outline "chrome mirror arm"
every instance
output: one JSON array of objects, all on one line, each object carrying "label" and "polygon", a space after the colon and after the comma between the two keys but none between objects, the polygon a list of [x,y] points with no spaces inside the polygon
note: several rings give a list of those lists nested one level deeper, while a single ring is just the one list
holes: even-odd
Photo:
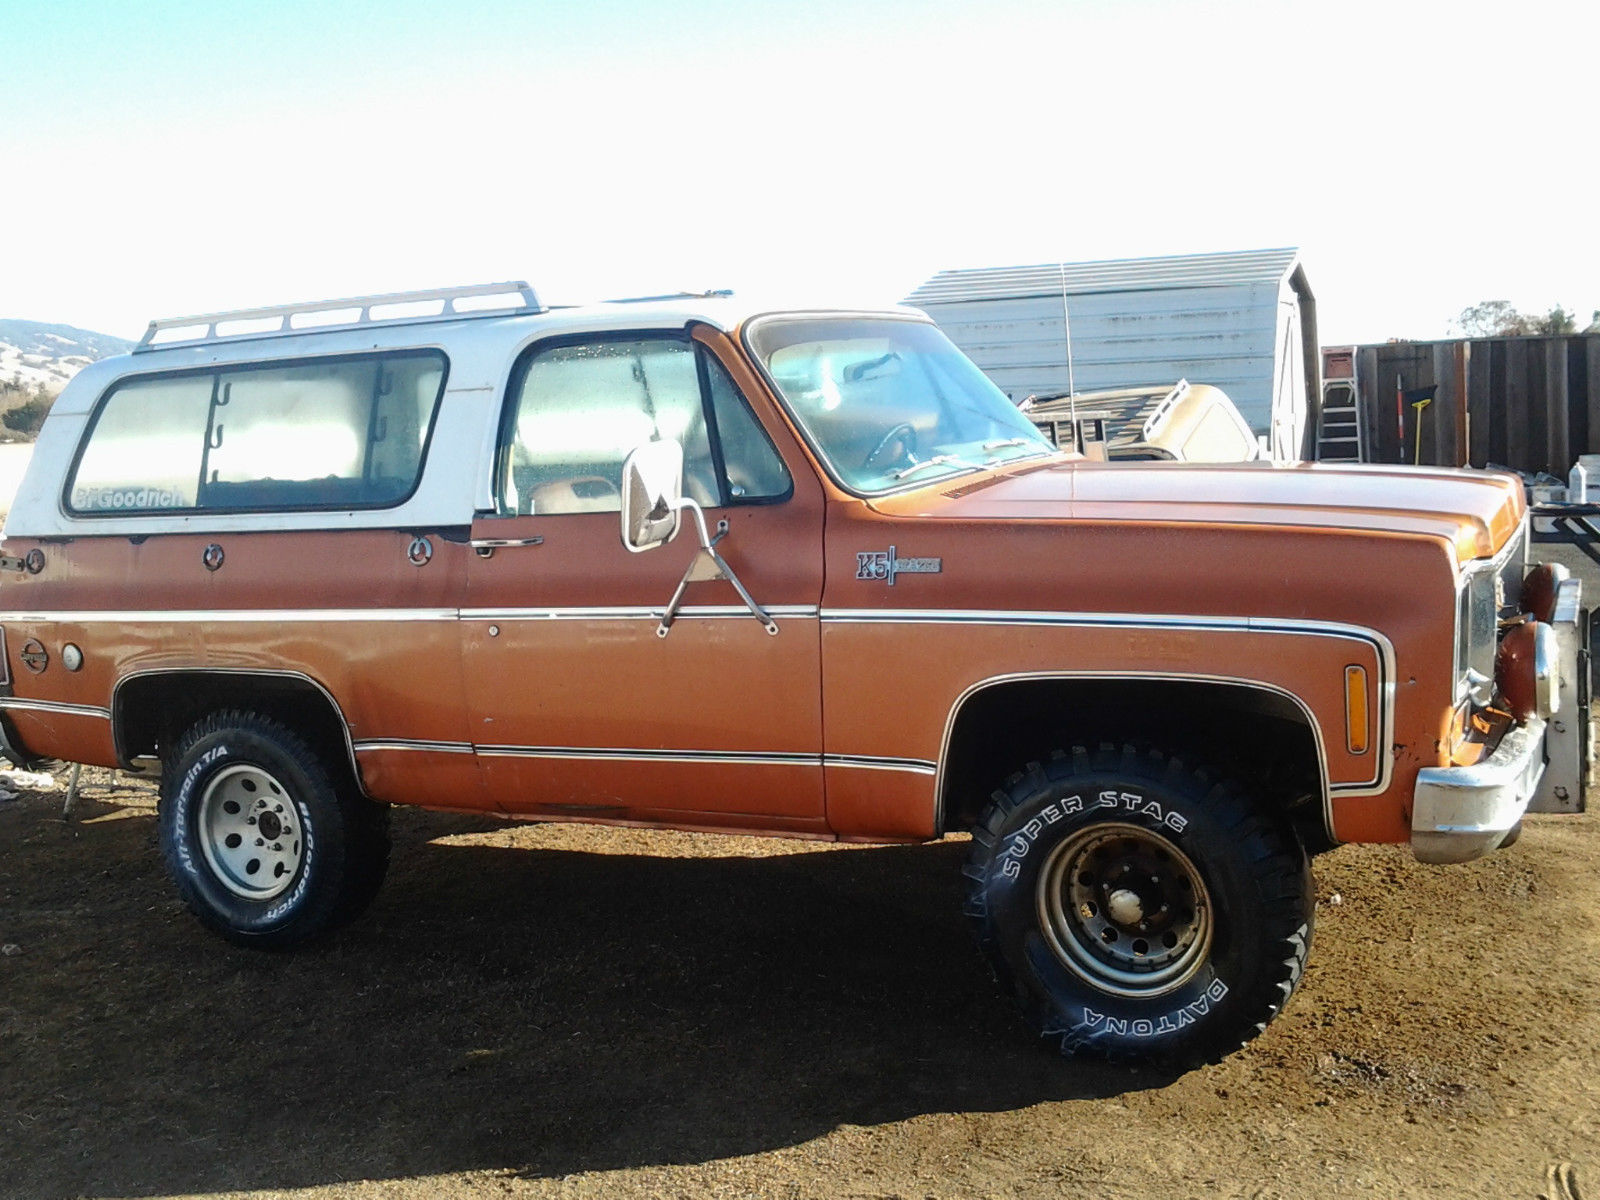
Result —
[{"label": "chrome mirror arm", "polygon": [[678,507],[692,512],[701,545],[691,560],[663,614],[656,631],[658,637],[665,638],[678,616],[686,589],[690,583],[724,580],[732,585],[753,616],[760,621],[769,635],[775,635],[780,631],[775,621],[754,599],[722,557],[713,548],[728,532],[727,521],[719,522],[718,532],[714,538],[709,533],[703,509],[697,501],[684,497],[679,500]]}]

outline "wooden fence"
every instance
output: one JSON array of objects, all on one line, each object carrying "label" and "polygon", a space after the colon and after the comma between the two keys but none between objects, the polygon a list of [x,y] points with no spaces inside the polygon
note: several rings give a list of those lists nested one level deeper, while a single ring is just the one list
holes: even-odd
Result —
[{"label": "wooden fence", "polygon": [[[1357,382],[1370,462],[1417,462],[1420,429],[1420,462],[1429,465],[1501,465],[1527,472],[1544,471],[1563,478],[1579,454],[1600,452],[1600,333],[1568,336],[1492,338],[1434,342],[1401,342],[1362,346],[1357,349]],[[1413,405],[1431,390],[1431,400],[1420,410]]]}]

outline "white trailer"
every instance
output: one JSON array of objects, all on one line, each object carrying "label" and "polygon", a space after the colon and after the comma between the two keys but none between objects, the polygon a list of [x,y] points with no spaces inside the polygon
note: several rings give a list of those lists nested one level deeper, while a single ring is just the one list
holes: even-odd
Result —
[{"label": "white trailer", "polygon": [[1183,378],[1223,389],[1277,461],[1312,458],[1320,375],[1315,302],[1296,248],[1093,262],[941,271],[915,290],[905,302],[928,312],[946,334],[1017,403],[1031,395],[1144,387]]}]

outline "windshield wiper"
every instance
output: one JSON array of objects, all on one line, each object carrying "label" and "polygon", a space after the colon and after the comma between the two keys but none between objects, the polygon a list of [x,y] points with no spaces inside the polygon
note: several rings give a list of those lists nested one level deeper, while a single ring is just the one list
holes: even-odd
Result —
[{"label": "windshield wiper", "polygon": [[927,459],[912,464],[892,475],[895,480],[903,479],[914,473],[927,467],[952,463],[971,469],[976,469],[974,465],[949,454],[938,454]]},{"label": "windshield wiper", "polygon": [[986,459],[984,465],[988,466],[1025,461],[1030,458],[1037,457],[1055,452],[1057,448],[1046,445],[1040,447],[1034,439],[1018,437],[1007,439],[1002,439],[984,443],[983,448],[986,452],[1016,446],[1039,447],[1029,452],[1006,459],[994,454]]},{"label": "windshield wiper", "polygon": [[1004,463],[1016,463],[1026,461],[1032,458],[1050,455],[1059,452],[1057,448],[1046,446],[1033,451],[1008,458],[1002,458],[996,455],[985,460],[985,466],[997,465]]}]

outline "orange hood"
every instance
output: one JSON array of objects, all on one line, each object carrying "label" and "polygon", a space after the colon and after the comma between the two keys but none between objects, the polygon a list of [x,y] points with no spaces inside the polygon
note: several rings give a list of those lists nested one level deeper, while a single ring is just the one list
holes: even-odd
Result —
[{"label": "orange hood", "polygon": [[984,476],[963,478],[877,501],[874,506],[885,514],[959,520],[1084,519],[1160,523],[1185,522],[1219,525],[1293,526],[1363,530],[1440,538],[1454,545],[1459,562],[1492,555],[1519,528],[1525,509],[1522,485],[1516,477],[1480,471],[1372,465],[1251,463],[1247,464],[1102,463],[1077,460],[1023,465]]}]

